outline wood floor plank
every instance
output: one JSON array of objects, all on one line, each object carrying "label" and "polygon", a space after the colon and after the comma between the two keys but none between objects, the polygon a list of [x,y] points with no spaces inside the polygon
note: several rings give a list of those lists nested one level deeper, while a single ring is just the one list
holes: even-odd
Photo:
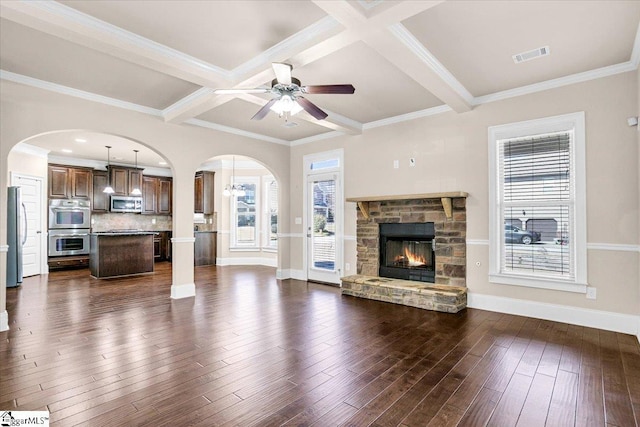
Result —
[{"label": "wood floor plank", "polygon": [[337,288],[294,280],[276,280],[274,268],[257,266],[201,267],[195,269],[196,297],[178,300],[169,299],[172,279],[171,263],[157,263],[154,274],[110,280],[91,279],[86,270],[55,271],[47,275],[26,278],[21,287],[7,289],[7,305],[11,329],[0,333],[0,409],[50,410],[52,425],[155,425],[235,425],[267,427],[285,425],[455,426],[462,425],[634,426],[640,417],[640,346],[637,337],[550,321],[472,309],[450,314],[343,296]]}]

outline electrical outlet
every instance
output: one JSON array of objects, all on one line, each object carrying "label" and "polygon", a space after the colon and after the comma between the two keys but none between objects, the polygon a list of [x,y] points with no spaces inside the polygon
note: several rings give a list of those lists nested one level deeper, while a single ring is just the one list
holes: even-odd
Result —
[{"label": "electrical outlet", "polygon": [[394,169],[398,169],[399,167],[399,160],[395,160],[394,159],[393,164]]},{"label": "electrical outlet", "polygon": [[415,158],[410,158],[409,161],[409,165],[410,167],[414,167],[416,163],[416,162]]},{"label": "electrical outlet", "polygon": [[350,271],[350,263],[345,263],[345,269],[346,271]]},{"label": "electrical outlet", "polygon": [[156,223],[156,218],[152,218],[151,221],[151,223],[155,225]]},{"label": "electrical outlet", "polygon": [[594,287],[587,287],[587,291],[586,298],[595,300],[596,298],[596,288]]},{"label": "electrical outlet", "polygon": [[297,225],[301,225],[302,223],[302,218],[300,217],[295,217],[295,224]]}]

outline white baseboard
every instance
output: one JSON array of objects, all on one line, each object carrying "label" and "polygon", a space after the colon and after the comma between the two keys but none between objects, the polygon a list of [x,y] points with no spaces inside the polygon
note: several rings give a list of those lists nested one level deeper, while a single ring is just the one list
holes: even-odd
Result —
[{"label": "white baseboard", "polygon": [[0,312],[0,332],[9,330],[8,319],[8,313],[5,309],[3,312]]},{"label": "white baseboard", "polygon": [[273,267],[277,267],[277,259],[273,258],[249,257],[244,257],[222,258],[218,257],[216,260],[216,265],[220,266],[243,265],[259,265]]},{"label": "white baseboard", "polygon": [[178,299],[190,297],[194,297],[196,295],[195,288],[195,283],[187,283],[189,284],[171,285],[171,299]]},{"label": "white baseboard", "polygon": [[603,311],[546,303],[474,293],[469,292],[467,306],[470,308],[474,308],[497,312],[531,317],[612,331],[634,335],[640,340],[640,316]]},{"label": "white baseboard", "polygon": [[306,281],[307,279],[305,272],[303,270],[287,269],[278,269],[276,272],[276,278],[280,280],[288,279],[292,279]]}]

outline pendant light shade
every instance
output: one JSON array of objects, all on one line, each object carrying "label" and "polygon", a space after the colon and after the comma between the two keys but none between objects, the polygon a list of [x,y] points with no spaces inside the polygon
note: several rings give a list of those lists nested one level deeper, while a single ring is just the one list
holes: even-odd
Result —
[{"label": "pendant light shade", "polygon": [[242,185],[237,185],[234,183],[235,179],[235,156],[233,156],[232,161],[232,169],[231,184],[226,185],[223,191],[223,195],[227,197],[234,196],[242,197],[246,195],[246,191]]},{"label": "pendant light shade", "polygon": [[[136,187],[133,188],[130,194],[135,196],[139,196],[142,194],[140,188],[136,186]],[[139,150],[133,150],[135,153],[135,166],[136,170],[138,168],[137,161],[137,157]]]},{"label": "pendant light shade", "polygon": [[109,194],[113,194],[114,190],[111,186],[110,179],[111,175],[110,166],[110,150],[111,146],[104,146],[108,149],[107,161],[108,181],[108,185],[104,188],[103,193]]}]

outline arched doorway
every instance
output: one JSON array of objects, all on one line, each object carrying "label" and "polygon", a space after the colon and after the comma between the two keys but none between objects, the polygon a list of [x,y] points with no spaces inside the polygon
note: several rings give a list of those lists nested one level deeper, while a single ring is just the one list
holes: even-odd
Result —
[{"label": "arched doorway", "polygon": [[[65,130],[45,133],[28,138],[12,148],[7,159],[11,185],[19,181],[28,194],[35,194],[30,188],[31,182],[40,185],[40,195],[35,197],[40,204],[28,215],[34,218],[27,230],[39,233],[26,239],[30,251],[23,259],[26,275],[47,273],[51,270],[87,267],[89,258],[89,233],[121,229],[158,231],[161,239],[171,232],[171,184],[172,171],[167,161],[158,153],[141,142],[121,136],[83,130]],[[112,204],[116,196],[122,199],[130,197],[140,200],[140,210],[120,211],[113,208]],[[165,260],[171,258],[168,249],[154,244],[154,249],[158,248],[158,254],[154,253],[153,260]],[[118,188],[113,194],[103,193],[106,186]],[[64,211],[63,206],[75,208]],[[131,195],[132,190],[140,191]]]}]

